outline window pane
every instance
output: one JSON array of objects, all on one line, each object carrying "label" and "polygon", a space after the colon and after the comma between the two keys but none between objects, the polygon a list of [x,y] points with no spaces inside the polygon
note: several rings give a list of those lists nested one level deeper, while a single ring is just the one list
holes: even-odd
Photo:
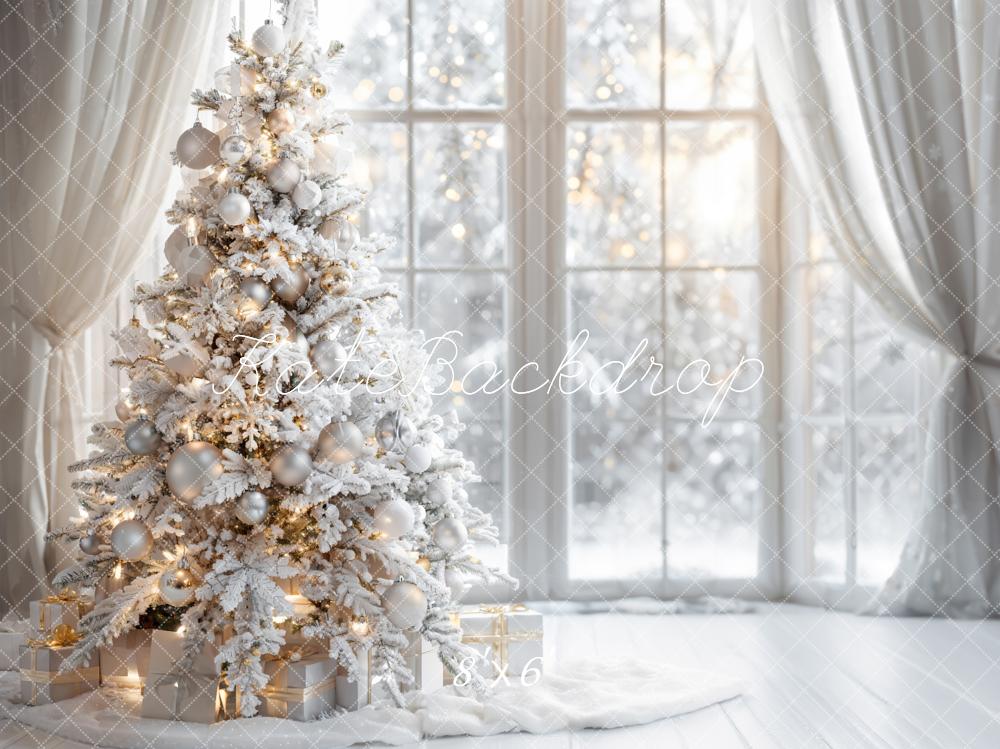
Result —
[{"label": "window pane", "polygon": [[422,124],[415,127],[416,182],[415,187],[418,223],[418,256],[421,263],[464,266],[470,264],[500,265],[503,261],[506,235],[504,215],[505,196],[504,163],[504,135],[502,126],[485,124]]},{"label": "window pane", "polygon": [[666,165],[668,242],[667,257],[669,263],[698,265],[755,263],[757,259],[756,131],[752,123],[738,121],[716,122],[669,122],[667,128],[667,158]]},{"label": "window pane", "polygon": [[573,466],[570,523],[569,576],[574,579],[630,579],[660,575],[662,566],[661,545],[661,517],[662,509],[661,480],[662,462],[659,437],[646,422],[610,421],[599,411],[591,417],[575,419],[573,431]]},{"label": "window pane", "polygon": [[807,518],[808,528],[813,544],[813,566],[809,572],[815,577],[843,583],[846,577],[846,565],[847,541],[845,480],[843,458],[843,432],[841,428],[815,426],[806,430],[809,435],[806,457],[806,479],[803,490],[808,498]]},{"label": "window pane", "polygon": [[[752,417],[760,400],[761,383],[761,365],[751,360],[758,358],[757,275],[750,271],[690,271],[670,273],[667,278],[667,385],[675,388],[666,396],[672,413],[702,420],[717,407],[719,416]],[[701,361],[711,365],[707,375]],[[725,394],[727,378],[733,387]]]},{"label": "window pane", "polygon": [[660,262],[661,229],[660,192],[660,130],[656,124],[610,124],[576,123],[568,129],[567,174],[568,200],[566,227],[568,262],[572,264],[615,265],[645,264],[657,266]]},{"label": "window pane", "polygon": [[404,106],[406,86],[406,0],[373,0],[363,3],[318,3],[321,36],[342,41],[346,47],[341,57],[343,67],[332,95],[338,106],[350,108],[395,108]]},{"label": "window pane", "polygon": [[667,5],[666,99],[668,108],[685,109],[747,107],[753,105],[755,97],[755,80],[751,23],[746,0],[672,0]]},{"label": "window pane", "polygon": [[[484,482],[480,485],[467,487],[475,505],[494,514],[493,520],[499,524],[503,519],[497,508],[502,506],[503,497],[504,421],[504,387],[492,395],[476,392],[485,386],[494,368],[501,371],[505,367],[506,337],[504,326],[504,298],[505,278],[501,274],[424,272],[416,275],[416,327],[422,328],[430,339],[457,329],[462,335],[454,339],[458,348],[458,356],[452,364],[455,376],[451,383],[450,391],[438,397],[436,412],[445,412],[454,409],[467,428],[462,437],[461,449],[475,462]],[[450,359],[453,350],[443,345],[432,357]],[[446,380],[435,387],[437,392],[446,390],[450,384]],[[494,381],[486,389],[492,390],[497,386]]]},{"label": "window pane", "polygon": [[846,408],[849,372],[847,365],[848,355],[847,336],[849,293],[846,276],[838,264],[822,264],[807,272],[807,298],[802,301],[806,315],[808,358],[805,365],[811,384],[810,404],[812,412],[818,414],[842,414]]},{"label": "window pane", "polygon": [[757,533],[758,496],[757,461],[758,430],[755,425],[739,422],[704,427],[697,423],[672,425],[668,434],[667,458],[668,486],[668,576],[674,578],[713,577],[733,578],[752,577],[757,573],[758,538]]},{"label": "window pane", "polygon": [[660,55],[660,6],[658,2],[647,0],[619,0],[615,2],[595,2],[591,0],[569,0],[566,11],[568,19],[566,45],[567,104],[571,107],[604,106],[609,107],[659,107]]},{"label": "window pane", "polygon": [[414,98],[417,105],[454,106],[495,106],[504,103],[505,31],[505,4],[503,0],[414,0],[413,46],[414,76]]},{"label": "window pane", "polygon": [[405,127],[396,124],[357,122],[345,138],[345,146],[355,151],[350,175],[357,186],[368,191],[368,199],[360,214],[360,227],[363,233],[388,233],[397,239],[395,246],[378,258],[381,266],[400,266],[406,263],[408,201],[407,178],[407,136]]},{"label": "window pane", "polygon": [[913,427],[896,427],[859,424],[857,428],[857,498],[858,536],[857,565],[859,582],[879,584],[886,580],[897,564],[902,546],[914,516],[914,502],[920,495],[920,462],[917,441],[917,429]]}]

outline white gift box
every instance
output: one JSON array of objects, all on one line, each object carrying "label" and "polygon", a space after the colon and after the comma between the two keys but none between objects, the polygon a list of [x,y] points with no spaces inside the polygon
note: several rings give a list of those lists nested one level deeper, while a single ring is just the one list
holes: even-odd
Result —
[{"label": "white gift box", "polygon": [[47,597],[37,601],[31,601],[29,605],[30,621],[32,630],[43,638],[51,635],[55,628],[60,625],[67,625],[75,631],[79,629],[79,619],[93,607],[92,601],[78,597],[75,593],[69,592]]},{"label": "white gift box", "polygon": [[220,680],[215,664],[217,649],[215,643],[207,643],[192,665],[183,671],[176,666],[183,658],[184,638],[176,632],[153,630],[150,648],[149,671],[146,680],[141,709],[141,717],[204,723],[212,723],[224,716],[227,705],[227,694],[220,686]]},{"label": "white gift box", "polygon": [[20,647],[27,643],[28,622],[5,620],[0,623],[0,671],[17,670],[19,666]]},{"label": "white gift box", "polygon": [[144,685],[149,672],[150,657],[153,629],[134,629],[120,635],[109,645],[100,647],[99,654],[102,685],[120,688],[141,689]]},{"label": "white gift box", "polygon": [[264,671],[271,677],[268,685],[261,693],[260,715],[302,721],[313,720],[336,707],[335,688],[337,664],[334,659],[318,656],[293,660],[279,659],[269,660],[264,663]]},{"label": "white gift box", "polygon": [[[371,651],[365,651],[358,654],[358,663],[361,673],[358,681],[351,681],[344,668],[339,669],[336,679],[336,702],[339,707],[352,711],[377,702],[391,700],[390,690],[382,683],[382,676],[373,674]],[[408,644],[402,653],[415,680],[413,685],[403,688],[403,691],[421,691],[430,692],[441,688],[444,683],[444,668],[439,656],[437,647],[419,633],[407,633]]]},{"label": "white gift box", "polygon": [[528,668],[540,674],[542,667],[543,645],[543,618],[541,614],[531,610],[520,604],[505,606],[464,607],[457,615],[457,623],[462,631],[462,642],[471,646],[481,653],[482,657],[476,670],[487,678],[495,679],[504,673],[512,682],[529,677]]},{"label": "white gift box", "polygon": [[73,651],[73,645],[58,646],[47,645],[39,641],[32,641],[21,647],[19,658],[21,697],[24,703],[30,705],[43,705],[71,698],[97,688],[99,684],[99,668],[93,655],[82,665],[74,670],[60,673],[60,669],[64,661]]}]

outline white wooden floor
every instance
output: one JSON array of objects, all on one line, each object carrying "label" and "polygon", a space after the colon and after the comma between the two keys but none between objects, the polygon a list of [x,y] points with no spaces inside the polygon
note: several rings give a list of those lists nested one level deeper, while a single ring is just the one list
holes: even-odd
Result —
[{"label": "white wooden floor", "polygon": [[[471,747],[478,749],[622,749],[634,747],[676,747],[718,749],[832,747],[975,747],[1000,748],[1000,621],[958,622],[944,620],[864,618],[792,606],[761,607],[759,613],[734,615],[628,616],[608,614],[546,618],[547,658],[643,655],[653,660],[729,673],[746,679],[750,688],[744,697],[679,718],[634,728],[534,736],[521,734],[479,739],[441,739],[421,744],[432,749]],[[0,748],[80,749],[81,745],[8,724],[0,726]]]}]

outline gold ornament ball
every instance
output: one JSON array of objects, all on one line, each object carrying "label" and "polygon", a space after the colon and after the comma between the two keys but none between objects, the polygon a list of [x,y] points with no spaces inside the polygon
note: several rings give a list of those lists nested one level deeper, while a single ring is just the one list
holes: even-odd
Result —
[{"label": "gold ornament ball", "polygon": [[357,458],[361,453],[364,447],[364,437],[360,429],[353,423],[349,421],[342,422],[332,422],[322,429],[318,438],[316,451],[318,460],[331,462],[337,465],[345,464]]},{"label": "gold ornament ball", "polygon": [[287,445],[279,449],[272,458],[269,466],[275,480],[280,484],[287,487],[297,486],[305,481],[312,471],[313,463],[308,451],[300,447],[292,445]]},{"label": "gold ornament ball", "polygon": [[320,287],[324,292],[336,295],[342,295],[347,293],[350,288],[350,274],[344,269],[324,272],[320,278]]},{"label": "gold ornament ball", "polygon": [[149,419],[142,417],[128,424],[124,432],[124,442],[128,450],[135,455],[149,455],[155,452],[161,445],[161,437],[155,426]]},{"label": "gold ornament ball", "polygon": [[286,304],[294,304],[308,289],[310,279],[308,273],[303,266],[298,264],[290,267],[292,277],[290,281],[280,275],[275,277],[270,283],[271,288],[280,301]]},{"label": "gold ornament ball", "polygon": [[267,172],[267,177],[270,187],[276,191],[282,193],[287,193],[292,191],[298,183],[301,177],[301,171],[299,167],[293,160],[286,158],[281,158],[274,163]]},{"label": "gold ornament ball", "polygon": [[273,110],[266,115],[266,123],[271,132],[276,135],[280,135],[292,131],[295,127],[295,117],[292,111],[286,107],[281,107]]},{"label": "gold ornament ball", "polygon": [[319,99],[325,97],[328,92],[326,85],[319,81],[314,81],[310,88],[310,92],[313,97]]}]

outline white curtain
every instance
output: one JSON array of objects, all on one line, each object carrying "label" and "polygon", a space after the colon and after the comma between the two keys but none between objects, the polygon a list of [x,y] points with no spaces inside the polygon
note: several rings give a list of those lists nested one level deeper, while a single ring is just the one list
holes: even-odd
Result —
[{"label": "white curtain", "polygon": [[995,613],[1000,605],[1000,507],[1000,462],[996,443],[1000,432],[1000,245],[996,222],[1000,219],[1000,128],[997,121],[1000,65],[996,52],[1000,12],[993,4],[972,0],[754,0],[753,13],[759,64],[771,109],[802,186],[812,195],[831,240],[854,279],[883,305],[888,323],[934,345],[952,358],[941,393],[930,411],[929,441],[918,516],[897,568],[872,607],[877,611],[972,616]]},{"label": "white curtain", "polygon": [[227,4],[194,0],[80,0],[61,2],[22,1],[9,6],[0,23],[0,44],[6,69],[0,81],[4,116],[0,141],[3,174],[0,189],[2,256],[2,350],[0,354],[0,492],[0,614],[11,608],[22,609],[45,588],[48,576],[61,562],[56,549],[44,542],[45,531],[64,524],[77,513],[66,466],[86,453],[81,427],[80,367],[104,364],[81,361],[80,334],[106,309],[138,260],[150,251],[149,241],[164,200],[171,167],[169,155],[177,135],[195,119],[189,91],[204,78],[210,59],[224,43]]}]

